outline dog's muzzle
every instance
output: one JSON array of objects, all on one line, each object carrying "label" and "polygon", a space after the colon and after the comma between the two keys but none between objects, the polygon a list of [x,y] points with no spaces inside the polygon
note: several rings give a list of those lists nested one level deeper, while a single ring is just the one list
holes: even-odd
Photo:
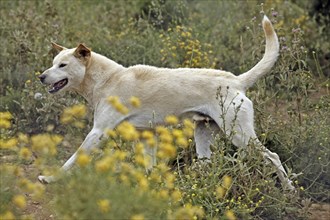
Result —
[{"label": "dog's muzzle", "polygon": [[52,84],[48,83],[45,82],[46,76],[47,75],[42,74],[37,77],[40,79],[41,83],[46,84],[50,84],[51,86],[51,88],[47,91],[50,93],[55,93],[62,89],[63,88],[68,84],[68,78],[65,78],[56,82]]}]

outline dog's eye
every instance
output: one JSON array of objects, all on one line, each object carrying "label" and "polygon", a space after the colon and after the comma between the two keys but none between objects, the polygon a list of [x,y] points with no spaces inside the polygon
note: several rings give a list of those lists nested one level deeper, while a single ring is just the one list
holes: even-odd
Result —
[{"label": "dog's eye", "polygon": [[59,65],[59,68],[62,68],[66,66],[66,65],[68,65],[63,63]]}]

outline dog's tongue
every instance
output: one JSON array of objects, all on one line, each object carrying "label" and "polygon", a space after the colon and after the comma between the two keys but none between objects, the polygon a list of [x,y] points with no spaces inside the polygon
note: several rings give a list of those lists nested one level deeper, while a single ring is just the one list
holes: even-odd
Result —
[{"label": "dog's tongue", "polygon": [[53,83],[53,87],[49,90],[49,93],[53,93],[56,92],[62,88],[67,84],[67,79],[64,79],[60,81],[55,83],[54,85]]},{"label": "dog's tongue", "polygon": [[64,86],[65,82],[65,80],[62,80],[54,84],[54,88],[58,88],[57,89],[63,86]]}]

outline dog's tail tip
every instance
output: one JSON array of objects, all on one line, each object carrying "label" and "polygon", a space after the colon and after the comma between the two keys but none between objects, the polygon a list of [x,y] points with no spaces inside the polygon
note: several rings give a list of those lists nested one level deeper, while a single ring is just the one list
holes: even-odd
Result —
[{"label": "dog's tail tip", "polygon": [[269,17],[268,19],[267,15],[264,15],[263,18],[263,22],[270,22]]},{"label": "dog's tail tip", "polygon": [[265,14],[262,21],[262,24],[264,31],[266,35],[266,37],[268,37],[273,36],[275,32],[271,22],[267,16]]}]

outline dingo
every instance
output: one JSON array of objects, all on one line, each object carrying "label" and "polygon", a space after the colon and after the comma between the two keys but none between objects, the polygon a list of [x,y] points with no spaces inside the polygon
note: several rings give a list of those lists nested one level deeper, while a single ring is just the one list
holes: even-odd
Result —
[{"label": "dingo", "polygon": [[[53,66],[39,76],[41,82],[52,86],[48,93],[55,93],[69,90],[75,91],[84,97],[93,108],[94,112],[94,123],[92,129],[85,139],[79,149],[88,152],[97,147],[106,129],[113,129],[123,121],[128,121],[140,129],[150,128],[150,121],[156,124],[162,124],[165,116],[171,114],[180,117],[194,116],[196,126],[194,134],[198,158],[210,158],[211,154],[210,147],[214,133],[219,133],[221,129],[224,135],[232,134],[232,143],[238,147],[246,147],[250,141],[255,145],[260,147],[262,154],[275,166],[278,175],[284,188],[294,190],[292,183],[288,178],[286,173],[277,154],[270,151],[258,140],[254,130],[254,115],[252,101],[245,96],[245,91],[249,88],[260,78],[270,71],[277,59],[279,52],[279,44],[277,36],[269,19],[265,15],[262,23],[266,41],[265,54],[261,60],[250,70],[238,76],[226,71],[207,69],[177,68],[179,69],[160,68],[144,65],[138,65],[127,68],[103,56],[92,51],[81,43],[77,48],[68,49],[54,43],[51,44],[60,53],[53,59]],[[141,100],[142,108],[135,108],[126,115],[121,114],[112,108],[106,99],[110,96],[118,96],[123,104],[126,104],[131,96],[136,96]],[[62,167],[64,171],[70,169],[74,164],[77,157],[76,151]],[[216,95],[220,88],[227,88],[219,91],[226,97],[223,104],[226,110],[219,105]],[[54,181],[55,176],[38,176],[39,181],[47,183]],[[235,103],[241,103],[240,110],[235,112]],[[237,117],[233,126],[234,117]],[[155,153],[151,156],[155,159]],[[205,123],[207,119],[209,126]]]}]

